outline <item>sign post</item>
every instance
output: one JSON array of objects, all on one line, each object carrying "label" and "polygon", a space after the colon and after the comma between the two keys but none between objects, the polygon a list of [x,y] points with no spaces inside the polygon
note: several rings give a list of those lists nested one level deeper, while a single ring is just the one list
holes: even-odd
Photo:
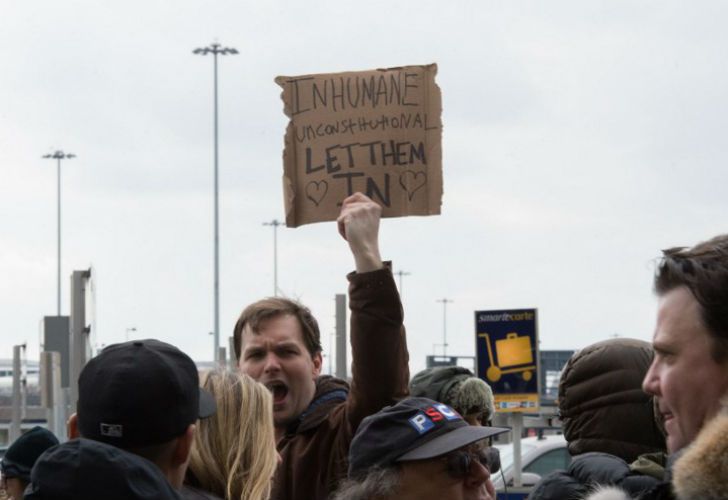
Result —
[{"label": "sign post", "polygon": [[510,423],[513,428],[514,460],[514,487],[521,487],[521,450],[520,443],[523,427],[523,413],[533,413],[539,411],[539,359],[537,317],[537,309],[518,309],[514,310],[475,311],[476,341],[476,374],[490,385],[494,395],[496,412],[510,414]]}]

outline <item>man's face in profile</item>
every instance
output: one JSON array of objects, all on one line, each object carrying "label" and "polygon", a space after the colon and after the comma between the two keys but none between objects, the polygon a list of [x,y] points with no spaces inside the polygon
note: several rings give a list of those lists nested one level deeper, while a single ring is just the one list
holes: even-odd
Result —
[{"label": "man's face in profile", "polygon": [[692,442],[706,421],[718,412],[720,399],[728,389],[728,366],[715,361],[712,355],[713,339],[703,322],[700,305],[687,287],[681,286],[666,293],[659,299],[657,323],[653,339],[655,357],[643,383],[644,390],[660,399],[658,405],[667,433],[667,448],[670,453],[680,450]]}]

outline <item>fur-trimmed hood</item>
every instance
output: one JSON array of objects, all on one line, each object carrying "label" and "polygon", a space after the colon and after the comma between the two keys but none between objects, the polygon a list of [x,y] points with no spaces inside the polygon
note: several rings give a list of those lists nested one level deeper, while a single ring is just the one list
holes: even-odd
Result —
[{"label": "fur-trimmed hood", "polygon": [[676,462],[673,471],[673,483],[675,491],[679,500],[699,499],[704,500],[713,500],[728,499],[728,409],[724,407],[722,412],[705,425],[697,437]]}]

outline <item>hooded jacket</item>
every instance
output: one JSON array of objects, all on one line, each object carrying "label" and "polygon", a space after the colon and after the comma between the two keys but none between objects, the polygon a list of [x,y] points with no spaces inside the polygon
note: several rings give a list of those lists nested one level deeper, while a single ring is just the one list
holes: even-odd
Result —
[{"label": "hooded jacket", "polygon": [[38,459],[31,473],[31,483],[25,491],[25,500],[179,500],[179,496],[156,465],[146,459],[101,442],[81,438],[72,440],[49,449]]},{"label": "hooded jacket", "polygon": [[[642,391],[641,384],[653,357],[651,345],[643,341],[619,338],[596,343],[574,354],[567,363],[561,375],[558,404],[564,432],[573,461],[567,471],[555,472],[542,479],[531,492],[529,499],[554,500],[581,499],[597,485],[620,485],[633,494],[638,494],[652,488],[661,481],[653,471],[660,468],[660,464],[652,463],[646,468],[646,456],[637,461],[640,455],[665,451],[665,440],[656,421],[652,399]],[[648,469],[652,470],[649,475],[641,472]]]},{"label": "hooded jacket", "polygon": [[353,436],[363,418],[407,396],[409,375],[408,358],[401,303],[389,265],[382,269],[365,273],[352,273],[348,274],[351,317],[352,376],[351,386],[342,380],[324,376],[318,379],[314,399],[306,411],[289,428],[277,445],[282,461],[275,476],[272,496],[272,500],[325,500],[336,488],[340,480],[346,476],[348,465],[348,451]]},{"label": "hooded jacket", "polygon": [[642,391],[642,382],[652,361],[653,352],[649,343],[637,340],[618,338],[593,344],[576,353],[567,363],[560,377],[558,406],[569,451],[573,456],[592,451],[614,454],[630,464],[641,454],[665,450],[665,439],[656,421],[652,398]]}]

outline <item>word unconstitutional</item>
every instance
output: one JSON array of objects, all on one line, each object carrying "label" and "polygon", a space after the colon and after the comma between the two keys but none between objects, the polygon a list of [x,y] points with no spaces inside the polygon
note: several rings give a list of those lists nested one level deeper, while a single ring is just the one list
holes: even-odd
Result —
[{"label": "word unconstitutional", "polygon": [[445,421],[462,420],[462,418],[455,410],[444,404],[438,404],[427,408],[424,412],[420,412],[409,419],[410,425],[421,435],[430,431]]},{"label": "word unconstitutional", "polygon": [[425,131],[438,130],[439,124],[428,121],[428,113],[401,113],[397,115],[383,115],[376,117],[367,117],[361,116],[353,118],[346,118],[324,123],[301,125],[295,127],[295,133],[296,141],[300,143],[315,140],[322,137],[343,134],[353,135],[370,131],[385,132],[389,129],[420,129]]}]

